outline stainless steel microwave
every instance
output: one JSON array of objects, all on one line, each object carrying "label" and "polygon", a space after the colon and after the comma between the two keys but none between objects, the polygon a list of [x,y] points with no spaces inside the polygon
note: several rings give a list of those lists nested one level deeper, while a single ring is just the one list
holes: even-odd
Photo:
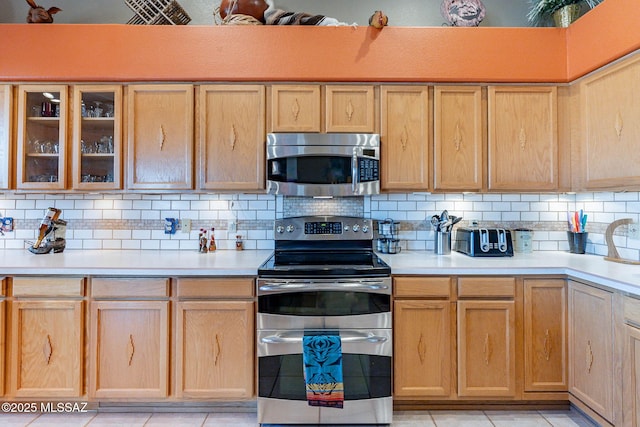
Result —
[{"label": "stainless steel microwave", "polygon": [[269,133],[267,137],[267,193],[272,194],[299,196],[354,196],[380,194],[380,134],[310,133]]}]

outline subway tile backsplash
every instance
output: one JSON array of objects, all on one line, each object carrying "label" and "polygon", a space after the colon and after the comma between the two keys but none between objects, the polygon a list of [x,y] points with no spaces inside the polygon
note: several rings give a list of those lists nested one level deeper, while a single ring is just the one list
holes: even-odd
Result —
[{"label": "subway tile backsplash", "polygon": [[[589,215],[587,252],[602,255],[608,254],[604,236],[607,225],[616,219],[629,218],[640,222],[640,197],[638,192],[561,194],[473,194],[451,193],[442,194],[414,193],[386,194],[376,196],[321,199],[250,194],[45,194],[8,192],[0,195],[0,216],[14,218],[15,231],[0,236],[0,248],[25,249],[25,242],[35,238],[35,231],[47,207],[51,206],[63,209],[62,218],[68,221],[67,249],[108,249],[197,250],[197,237],[200,228],[214,229],[218,249],[234,249],[236,235],[241,235],[246,249],[273,249],[273,222],[276,218],[304,215],[335,215],[362,216],[378,220],[389,218],[400,221],[401,247],[411,250],[433,250],[433,231],[427,219],[445,209],[451,214],[464,217],[459,226],[469,225],[473,220],[486,227],[529,228],[533,230],[534,250],[548,251],[567,250],[566,231],[566,212],[582,209]],[[626,225],[617,229],[614,239],[621,257],[640,260],[640,241],[626,238]],[[178,230],[174,235],[164,234],[164,218],[190,219],[192,229],[189,234]],[[228,233],[229,222],[237,222],[237,233]]]}]

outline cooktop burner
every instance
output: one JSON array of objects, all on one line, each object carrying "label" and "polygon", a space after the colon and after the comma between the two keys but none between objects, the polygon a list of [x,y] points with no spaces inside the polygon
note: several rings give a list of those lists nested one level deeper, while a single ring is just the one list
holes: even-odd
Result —
[{"label": "cooktop burner", "polygon": [[390,276],[390,267],[373,252],[344,252],[340,253],[310,252],[298,252],[275,253],[259,267],[258,272],[259,276],[313,276],[317,275],[328,276]]},{"label": "cooktop burner", "polygon": [[258,268],[259,276],[297,277],[318,275],[339,277],[389,276],[391,271],[389,266],[373,252],[373,233],[370,220],[359,218],[330,216],[288,218],[275,221],[275,253]]}]

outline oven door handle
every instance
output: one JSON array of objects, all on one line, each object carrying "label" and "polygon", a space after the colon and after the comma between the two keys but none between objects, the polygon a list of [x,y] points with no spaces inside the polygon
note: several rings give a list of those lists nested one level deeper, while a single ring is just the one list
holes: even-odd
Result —
[{"label": "oven door handle", "polygon": [[325,284],[324,283],[302,282],[274,283],[265,283],[259,286],[259,291],[291,291],[300,290],[307,291],[328,290],[351,291],[349,290],[376,291],[386,290],[390,288],[382,282],[365,283],[357,282],[347,282],[338,281]]},{"label": "oven door handle", "polygon": [[[364,343],[381,344],[387,342],[389,338],[370,334],[360,334],[362,335],[341,336],[341,342],[346,343]],[[260,342],[264,344],[289,344],[302,343],[303,339],[303,335],[297,336],[293,336],[271,335],[272,336],[261,337]]]}]

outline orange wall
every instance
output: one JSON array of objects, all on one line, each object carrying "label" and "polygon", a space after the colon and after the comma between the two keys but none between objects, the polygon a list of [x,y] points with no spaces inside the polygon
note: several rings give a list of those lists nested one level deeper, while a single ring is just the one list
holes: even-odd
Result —
[{"label": "orange wall", "polygon": [[365,26],[357,27],[188,26],[178,27],[159,26],[32,24],[0,24],[0,80],[11,81],[133,81],[137,80],[190,81],[222,80],[243,81],[259,80],[292,81],[413,81],[542,82],[564,81],[566,72],[565,29],[505,28],[387,27],[380,31]]},{"label": "orange wall", "polygon": [[545,28],[516,28],[386,27],[381,31],[368,27],[186,26],[152,26],[61,24],[0,24],[0,81],[347,81],[418,82],[567,82],[640,47],[640,37],[636,22],[640,12],[640,0],[606,0],[567,29]]},{"label": "orange wall", "polygon": [[567,80],[571,81],[591,71],[640,48],[640,31],[638,21],[640,14],[640,0],[606,0],[593,10],[586,14],[569,27],[567,33]]}]

